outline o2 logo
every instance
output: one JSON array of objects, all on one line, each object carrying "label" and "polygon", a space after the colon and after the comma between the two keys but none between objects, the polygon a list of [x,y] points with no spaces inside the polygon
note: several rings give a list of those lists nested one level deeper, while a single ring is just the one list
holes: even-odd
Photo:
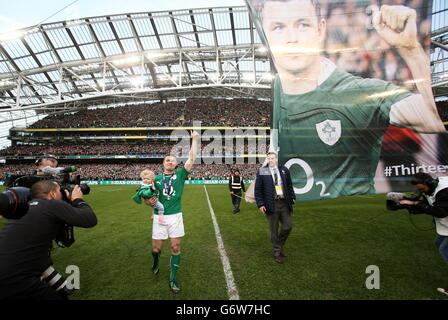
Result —
[{"label": "o2 logo", "polygon": [[328,197],[332,194],[326,192],[326,186],[325,182],[321,181],[315,181],[313,171],[310,165],[305,161],[301,159],[291,159],[284,165],[290,170],[294,166],[298,166],[305,172],[306,178],[306,184],[302,188],[298,188],[294,186],[294,192],[299,195],[305,194],[311,191],[314,186],[319,187],[321,191],[320,192],[320,197]]}]

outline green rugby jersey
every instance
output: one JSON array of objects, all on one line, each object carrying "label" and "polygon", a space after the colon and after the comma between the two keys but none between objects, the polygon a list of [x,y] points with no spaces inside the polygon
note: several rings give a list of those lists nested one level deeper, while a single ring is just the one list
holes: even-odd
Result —
[{"label": "green rugby jersey", "polygon": [[279,77],[275,80],[274,89],[273,129],[278,129],[279,161],[290,169],[295,190],[302,200],[311,200],[349,195],[374,193],[374,178],[380,154],[382,138],[390,123],[390,109],[393,104],[411,95],[411,93],[395,85],[381,80],[359,78],[337,68],[318,88],[310,92],[298,95],[288,95],[283,93]]},{"label": "green rugby jersey", "polygon": [[[182,203],[181,205],[182,196],[185,184],[189,174],[187,170],[183,166],[172,175],[168,175],[162,174],[155,176],[155,186],[159,193],[159,201],[163,204],[164,208],[164,215],[168,215],[180,213],[182,212]],[[154,214],[158,215],[158,210],[154,209]]]}]

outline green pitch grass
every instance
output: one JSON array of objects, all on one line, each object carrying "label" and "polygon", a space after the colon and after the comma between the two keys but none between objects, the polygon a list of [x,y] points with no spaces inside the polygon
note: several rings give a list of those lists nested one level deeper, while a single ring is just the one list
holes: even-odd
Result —
[{"label": "green pitch grass", "polygon": [[[219,225],[241,300],[242,299],[444,299],[436,290],[439,286],[446,287],[448,267],[432,244],[436,234],[429,216],[413,216],[412,223],[406,212],[389,212],[385,210],[384,196],[363,196],[308,203],[299,203],[295,208],[293,230],[285,248],[289,256],[283,265],[279,265],[272,259],[267,221],[258,211],[255,206],[243,203],[241,213],[233,215],[229,192],[225,186],[208,186],[207,188]],[[81,272],[81,290],[74,295],[74,299],[228,299],[225,278],[218,250],[212,221],[203,186],[187,186],[184,195],[184,219],[186,235],[182,243],[182,257],[179,278],[182,289],[180,294],[174,295],[169,291],[167,279],[169,274],[169,246],[166,242],[162,254],[160,275],[151,275],[151,213],[148,207],[134,204],[130,199],[136,187],[109,186],[92,188],[92,194],[85,199],[94,207],[100,223],[92,230],[77,229],[75,233],[77,241],[70,249],[54,249],[53,258],[57,269],[62,273],[68,265],[77,265]],[[366,267],[374,264],[380,268],[380,290],[366,290],[365,283],[367,276]],[[432,229],[422,232],[416,229]]]}]

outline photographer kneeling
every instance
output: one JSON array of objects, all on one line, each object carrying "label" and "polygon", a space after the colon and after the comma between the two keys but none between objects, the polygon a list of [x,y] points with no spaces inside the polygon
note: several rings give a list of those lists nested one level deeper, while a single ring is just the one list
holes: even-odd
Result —
[{"label": "photographer kneeling", "polygon": [[96,215],[87,203],[82,200],[83,195],[79,186],[75,186],[70,194],[64,190],[71,204],[61,200],[63,199],[60,186],[57,182],[50,180],[43,180],[34,184],[31,189],[31,200],[27,214],[18,220],[11,220],[0,231],[0,299],[67,300],[64,280],[58,275],[50,280],[44,278],[43,274],[51,277],[52,269],[51,251],[52,241],[58,238],[65,230],[66,225],[88,228],[94,227],[97,223]]},{"label": "photographer kneeling", "polygon": [[[399,204],[406,207],[407,210],[412,214],[427,214],[433,216],[435,221],[437,236],[435,244],[444,260],[448,263],[448,177],[434,178],[430,175],[425,173],[417,173],[414,177],[411,182],[417,189],[423,197],[411,200],[407,199],[400,200]],[[448,295],[448,288],[438,288],[438,291]]]}]

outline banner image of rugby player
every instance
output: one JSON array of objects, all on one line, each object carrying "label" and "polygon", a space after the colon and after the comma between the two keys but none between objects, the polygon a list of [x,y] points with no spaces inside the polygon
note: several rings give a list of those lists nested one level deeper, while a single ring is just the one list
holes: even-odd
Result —
[{"label": "banner image of rugby player", "polygon": [[[446,130],[437,109],[432,91],[429,53],[432,4],[428,1],[413,0],[373,1],[330,0],[246,0],[247,5],[260,37],[268,49],[274,70],[272,128],[271,146],[279,153],[279,162],[290,169],[296,195],[300,201],[331,198],[348,195],[380,193],[399,187],[408,188],[411,177],[418,171],[440,176],[448,175],[448,159],[439,148],[439,136],[446,136]],[[382,146],[386,138],[387,146]]]}]

